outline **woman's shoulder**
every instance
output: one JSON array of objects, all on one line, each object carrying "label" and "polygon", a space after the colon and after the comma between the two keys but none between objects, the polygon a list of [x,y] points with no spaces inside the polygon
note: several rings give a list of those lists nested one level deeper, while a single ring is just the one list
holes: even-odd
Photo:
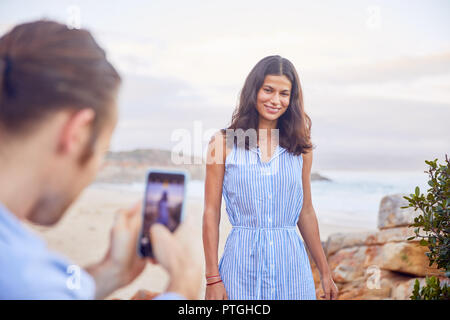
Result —
[{"label": "woman's shoulder", "polygon": [[213,157],[214,159],[209,160],[215,160],[216,164],[221,161],[221,164],[224,164],[226,158],[232,150],[232,145],[229,143],[227,143],[227,139],[225,129],[221,129],[212,135],[208,145],[208,157]]}]

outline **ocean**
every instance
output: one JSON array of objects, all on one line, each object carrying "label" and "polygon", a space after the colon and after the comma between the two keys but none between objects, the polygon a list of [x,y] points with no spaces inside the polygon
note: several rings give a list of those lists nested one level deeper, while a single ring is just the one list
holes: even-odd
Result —
[{"label": "ocean", "polygon": [[338,225],[359,227],[363,228],[376,229],[380,202],[384,196],[398,193],[407,194],[414,193],[415,187],[419,186],[421,192],[425,192],[429,188],[428,183],[428,175],[422,171],[321,171],[320,174],[331,179],[333,182],[321,181],[314,181],[311,186],[312,190],[312,200],[318,219],[325,223],[330,223]]},{"label": "ocean", "polygon": [[[312,181],[311,185],[313,205],[319,222],[336,225],[349,226],[365,229],[377,229],[378,212],[381,199],[387,195],[400,193],[407,194],[414,193],[415,186],[419,186],[422,193],[428,189],[428,174],[420,170],[412,171],[351,171],[323,170],[319,173],[332,181]],[[188,182],[187,195],[188,199],[203,201],[204,187],[204,181],[192,180]],[[122,184],[115,184],[95,183],[99,186],[127,191],[139,191],[144,192],[144,183]]]}]

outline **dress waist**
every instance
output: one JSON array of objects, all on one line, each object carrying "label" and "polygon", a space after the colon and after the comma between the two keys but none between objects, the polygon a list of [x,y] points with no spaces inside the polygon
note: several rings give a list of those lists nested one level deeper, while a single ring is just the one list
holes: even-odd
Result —
[{"label": "dress waist", "polygon": [[247,226],[233,225],[232,227],[236,229],[241,229],[260,230],[294,230],[296,229],[296,225],[292,226],[286,226],[270,227],[266,227],[254,226],[256,227]]}]

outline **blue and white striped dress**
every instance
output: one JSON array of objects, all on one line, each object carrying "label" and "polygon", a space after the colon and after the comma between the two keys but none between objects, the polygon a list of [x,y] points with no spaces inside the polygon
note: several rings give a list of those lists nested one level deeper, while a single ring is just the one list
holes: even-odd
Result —
[{"label": "blue and white striped dress", "polygon": [[303,204],[302,171],[303,160],[301,155],[295,156],[279,145],[269,162],[262,162],[259,148],[244,149],[235,145],[226,159],[223,186],[223,194],[229,219],[233,227],[227,239],[222,257],[219,262],[219,272],[222,279],[229,299],[303,299],[316,300],[314,280],[304,243],[296,229],[299,216]]}]

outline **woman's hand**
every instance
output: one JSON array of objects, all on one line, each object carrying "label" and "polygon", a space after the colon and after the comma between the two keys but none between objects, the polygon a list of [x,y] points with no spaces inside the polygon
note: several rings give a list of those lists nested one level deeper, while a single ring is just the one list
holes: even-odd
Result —
[{"label": "woman's hand", "polygon": [[215,284],[209,285],[206,287],[205,300],[228,300],[225,287],[223,283],[224,282],[220,282]]},{"label": "woman's hand", "polygon": [[323,275],[320,276],[321,280],[322,287],[324,294],[320,296],[322,298],[328,300],[336,300],[338,297],[338,293],[339,291],[337,287],[332,278],[331,274],[329,274],[322,276]]}]

